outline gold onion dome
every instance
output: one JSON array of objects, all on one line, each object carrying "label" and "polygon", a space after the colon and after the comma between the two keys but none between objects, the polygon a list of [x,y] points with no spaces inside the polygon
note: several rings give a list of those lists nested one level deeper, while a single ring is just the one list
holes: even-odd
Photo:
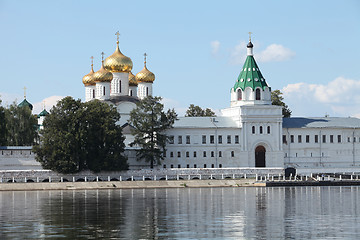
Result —
[{"label": "gold onion dome", "polygon": [[90,73],[84,76],[82,80],[84,85],[87,86],[91,85],[95,85],[94,78],[94,76],[93,63],[91,65],[91,69]]},{"label": "gold onion dome", "polygon": [[146,53],[143,55],[145,56],[144,67],[140,72],[136,74],[135,78],[137,82],[146,82],[153,83],[155,79],[155,74],[148,70],[146,66]]},{"label": "gold onion dome", "polygon": [[128,57],[122,54],[119,48],[119,41],[117,41],[117,46],[115,52],[110,56],[105,59],[105,63],[104,64],[105,69],[112,72],[130,72],[132,69],[133,65],[132,60]]},{"label": "gold onion dome", "polygon": [[[93,76],[94,76],[94,82],[111,82],[111,81],[113,78],[113,74],[105,69],[104,66],[104,60],[102,60],[102,65],[100,69],[96,72],[95,72]],[[102,53],[102,57],[104,54],[105,53]]]},{"label": "gold onion dome", "polygon": [[132,72],[129,72],[129,78],[128,76],[129,82],[129,86],[138,86],[138,82],[136,81],[135,74],[134,76]]}]

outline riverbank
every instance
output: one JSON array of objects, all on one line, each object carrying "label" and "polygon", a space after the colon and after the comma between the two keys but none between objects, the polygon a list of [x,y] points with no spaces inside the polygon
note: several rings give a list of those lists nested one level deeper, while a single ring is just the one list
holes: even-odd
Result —
[{"label": "riverbank", "polygon": [[260,183],[255,181],[255,179],[241,179],[237,180],[229,179],[222,180],[185,180],[163,181],[121,181],[87,182],[54,182],[24,183],[4,183],[0,184],[0,191],[21,191],[44,190],[80,190],[87,189],[85,190],[96,189],[132,189],[155,188],[183,188],[188,187],[193,188],[216,187],[265,187],[267,183]]}]

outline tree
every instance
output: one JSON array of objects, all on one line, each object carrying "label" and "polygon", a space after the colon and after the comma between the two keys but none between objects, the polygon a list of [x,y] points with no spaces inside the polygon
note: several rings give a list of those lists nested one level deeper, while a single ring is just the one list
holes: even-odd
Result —
[{"label": "tree", "polygon": [[43,168],[52,170],[63,173],[73,173],[88,169],[95,172],[106,170],[120,170],[127,169],[126,157],[122,155],[125,147],[121,127],[115,124],[119,120],[120,116],[116,109],[103,102],[96,100],[87,103],[83,103],[70,97],[66,97],[60,101],[51,109],[50,113],[45,119],[43,124],[44,128],[41,132],[40,144],[33,147],[33,151],[37,154],[36,159],[42,164]]},{"label": "tree", "polygon": [[5,109],[1,104],[2,101],[0,99],[0,146],[2,146],[6,145],[6,139],[7,131],[6,124]]},{"label": "tree", "polygon": [[31,113],[31,109],[26,106],[18,106],[15,102],[8,107],[5,111],[5,115],[7,134],[7,140],[6,144],[12,146],[31,146],[34,144],[37,137],[37,118]]},{"label": "tree", "polygon": [[186,113],[185,117],[214,117],[216,116],[214,112],[209,108],[203,109],[199,106],[195,106],[194,104],[190,104],[190,105]]},{"label": "tree", "polygon": [[171,111],[170,109],[165,113],[163,110],[164,106],[160,103],[161,97],[155,97],[149,96],[138,102],[136,108],[130,112],[129,124],[134,127],[132,133],[135,139],[131,144],[131,146],[139,146],[140,148],[137,152],[137,157],[141,159],[145,159],[145,161],[150,162],[150,167],[153,168],[155,162],[159,164],[163,157],[166,150],[166,143],[168,139],[165,133],[166,130],[171,128],[177,118],[177,115],[173,108]]},{"label": "tree", "polygon": [[275,90],[271,92],[271,97],[272,105],[277,105],[282,107],[282,114],[285,118],[289,118],[290,117],[292,112],[289,108],[283,101],[284,99],[282,95],[283,93],[279,90]]}]

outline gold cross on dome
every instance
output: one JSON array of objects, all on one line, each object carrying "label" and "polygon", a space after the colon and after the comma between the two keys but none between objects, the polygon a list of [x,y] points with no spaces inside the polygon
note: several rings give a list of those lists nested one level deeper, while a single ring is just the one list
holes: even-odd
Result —
[{"label": "gold cross on dome", "polygon": [[93,65],[93,61],[94,57],[92,56],[90,57],[91,61],[92,66]]},{"label": "gold cross on dome", "polygon": [[101,53],[102,57],[102,61],[104,61],[104,54],[106,53],[102,52]]},{"label": "gold cross on dome", "polygon": [[251,42],[251,36],[252,32],[249,32],[249,42]]},{"label": "gold cross on dome", "polygon": [[116,36],[117,34],[117,41],[119,41],[119,38],[120,34],[118,30],[115,34]]},{"label": "gold cross on dome", "polygon": [[26,99],[26,89],[28,89],[24,86],[23,90],[24,88],[24,99]]},{"label": "gold cross on dome", "polygon": [[146,67],[146,59],[147,55],[148,54],[144,53],[144,63]]}]

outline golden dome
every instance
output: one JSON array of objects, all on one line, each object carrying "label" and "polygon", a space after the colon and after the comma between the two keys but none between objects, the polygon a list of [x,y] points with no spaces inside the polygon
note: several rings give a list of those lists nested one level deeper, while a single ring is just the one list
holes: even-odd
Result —
[{"label": "golden dome", "polygon": [[110,72],[104,69],[104,60],[100,69],[100,70],[94,73],[93,78],[94,78],[94,82],[111,82],[111,81],[113,78],[113,74]]},{"label": "golden dome", "polygon": [[122,54],[119,48],[119,41],[117,41],[117,46],[115,52],[110,56],[105,59],[105,61],[104,66],[106,70],[113,72],[129,72],[132,70],[133,64],[130,58]]},{"label": "golden dome", "polygon": [[84,76],[82,80],[83,84],[86,86],[93,85],[95,85],[94,79],[94,75],[93,64],[91,64],[91,69],[90,73]]},{"label": "golden dome", "polygon": [[144,63],[144,67],[140,72],[136,74],[135,78],[137,82],[146,82],[153,83],[155,79],[155,74],[148,70],[146,66],[146,53],[144,54],[145,58]]},{"label": "golden dome", "polygon": [[135,77],[132,72],[129,72],[129,79],[128,77],[129,81],[129,86],[138,86],[138,82],[137,82]]}]

